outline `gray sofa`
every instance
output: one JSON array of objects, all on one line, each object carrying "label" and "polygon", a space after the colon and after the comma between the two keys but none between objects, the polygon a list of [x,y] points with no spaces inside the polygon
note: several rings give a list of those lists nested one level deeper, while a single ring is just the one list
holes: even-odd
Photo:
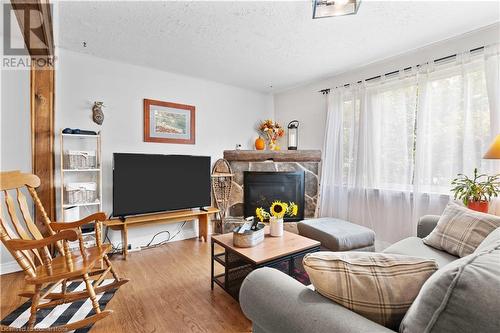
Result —
[{"label": "gray sofa", "polygon": [[[290,332],[319,332],[342,333],[354,332],[361,333],[394,332],[335,303],[278,270],[267,268],[261,268],[248,275],[241,286],[239,301],[244,314],[253,322],[253,333]],[[385,253],[401,254],[436,259],[439,269],[459,258],[425,245],[421,239],[429,234],[436,226],[439,216],[429,215],[421,218],[418,224],[417,237],[410,237],[402,240],[385,249]]]}]

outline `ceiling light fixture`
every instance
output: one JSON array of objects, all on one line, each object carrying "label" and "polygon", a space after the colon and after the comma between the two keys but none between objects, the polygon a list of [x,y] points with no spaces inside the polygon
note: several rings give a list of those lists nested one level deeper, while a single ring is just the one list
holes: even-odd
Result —
[{"label": "ceiling light fixture", "polygon": [[361,0],[313,0],[313,19],[345,15],[356,14],[358,10]]}]

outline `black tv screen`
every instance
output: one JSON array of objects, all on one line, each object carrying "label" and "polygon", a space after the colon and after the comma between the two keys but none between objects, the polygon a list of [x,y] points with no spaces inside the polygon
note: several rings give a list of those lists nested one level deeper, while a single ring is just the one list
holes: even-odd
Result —
[{"label": "black tv screen", "polygon": [[148,154],[114,153],[113,158],[113,216],[123,217],[130,215],[150,213],[164,211],[211,206],[210,168],[211,162],[210,157],[202,156],[168,155]]}]

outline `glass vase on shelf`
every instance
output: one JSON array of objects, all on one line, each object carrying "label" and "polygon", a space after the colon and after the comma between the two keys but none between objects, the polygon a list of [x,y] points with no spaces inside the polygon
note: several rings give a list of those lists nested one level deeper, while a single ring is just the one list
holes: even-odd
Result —
[{"label": "glass vase on shelf", "polygon": [[268,146],[269,150],[276,151],[282,150],[279,144],[278,143],[278,139],[276,138],[270,138],[268,144]]}]

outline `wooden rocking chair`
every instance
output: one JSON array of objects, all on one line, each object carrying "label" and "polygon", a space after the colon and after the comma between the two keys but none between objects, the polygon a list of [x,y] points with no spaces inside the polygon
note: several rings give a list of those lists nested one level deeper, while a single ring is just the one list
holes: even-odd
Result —
[{"label": "wooden rocking chair", "polygon": [[[107,255],[111,248],[111,244],[101,244],[101,221],[105,221],[105,214],[101,212],[93,214],[77,222],[64,223],[54,223],[50,221],[39,199],[35,190],[40,184],[40,180],[36,175],[14,172],[0,172],[0,191],[4,194],[5,203],[14,231],[5,220],[0,201],[0,236],[3,243],[24,271],[26,283],[34,290],[21,292],[19,296],[31,298],[31,312],[28,324],[28,330],[33,330],[38,309],[47,308],[81,299],[90,298],[95,314],[79,321],[56,327],[51,327],[51,330],[64,331],[74,330],[94,323],[112,313],[110,310],[101,311],[95,295],[118,287],[130,280],[118,278]],[[22,192],[21,188],[26,188],[32,197],[35,204],[43,216],[43,221],[49,236],[44,237],[31,218],[26,197]],[[85,248],[82,236],[81,225],[95,222],[96,247]],[[86,286],[86,290],[74,292],[67,291],[67,282],[76,280],[83,280]],[[98,286],[109,272],[113,275],[114,282],[103,286]],[[79,251],[70,252],[68,241],[79,241]],[[55,247],[60,256],[52,257],[49,250],[49,246]],[[53,292],[55,287],[61,283],[61,292]],[[16,200],[9,192],[15,193]],[[20,221],[24,221],[24,227]]]}]

